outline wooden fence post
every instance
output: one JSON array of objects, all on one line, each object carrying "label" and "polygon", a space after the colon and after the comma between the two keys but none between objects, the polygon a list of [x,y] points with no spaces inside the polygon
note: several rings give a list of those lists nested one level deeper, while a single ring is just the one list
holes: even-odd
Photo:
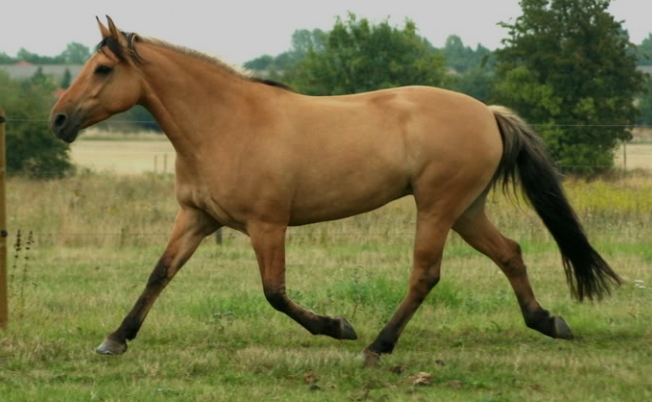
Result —
[{"label": "wooden fence post", "polygon": [[623,172],[625,172],[626,174],[627,168],[627,146],[626,148],[627,142],[625,141],[623,141]]},{"label": "wooden fence post", "polygon": [[7,241],[8,233],[6,227],[6,203],[5,182],[6,164],[5,141],[5,121],[4,110],[0,107],[0,329],[6,329],[8,325],[8,297],[7,264]]}]

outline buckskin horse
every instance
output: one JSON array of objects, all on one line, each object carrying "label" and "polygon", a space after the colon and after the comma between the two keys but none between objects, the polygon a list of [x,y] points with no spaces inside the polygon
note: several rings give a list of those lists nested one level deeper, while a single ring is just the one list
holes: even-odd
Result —
[{"label": "buckskin horse", "polygon": [[504,192],[519,187],[557,243],[571,294],[577,299],[599,299],[622,281],[592,246],[565,195],[558,172],[540,137],[517,115],[505,107],[488,106],[464,94],[431,87],[410,86],[342,96],[305,96],[278,83],[256,78],[207,55],[160,40],[120,31],[107,15],[108,27],[98,20],[102,38],[96,51],[51,110],[50,125],[56,136],[71,144],[81,130],[140,103],[152,114],[176,150],[175,192],[179,208],[169,240],[140,297],[117,329],[98,346],[97,353],[121,355],[136,336],[155,300],[206,237],[224,225],[248,235],[257,259],[265,297],[273,308],[286,314],[310,332],[340,339],[357,339],[356,332],[346,319],[315,314],[298,305],[285,292],[285,238],[287,227],[343,218],[373,210],[401,197],[412,195],[417,209],[412,271],[406,296],[374,341],[363,350],[367,364],[374,364],[382,354],[391,353],[409,320],[438,281],[444,244],[450,229],[497,264],[510,282],[527,326],[553,338],[572,339],[571,329],[561,317],[549,314],[535,298],[518,243],[503,236],[484,213],[489,190],[502,185]]}]

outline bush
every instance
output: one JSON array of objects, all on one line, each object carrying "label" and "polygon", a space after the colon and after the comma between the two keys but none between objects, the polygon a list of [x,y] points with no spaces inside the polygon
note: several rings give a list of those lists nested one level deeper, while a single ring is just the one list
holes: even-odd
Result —
[{"label": "bush", "polygon": [[38,76],[38,81],[33,79],[20,82],[10,79],[7,74],[0,72],[0,106],[4,108],[6,120],[6,138],[7,170],[10,175],[24,175],[31,178],[47,179],[64,177],[74,169],[69,157],[69,146],[53,136],[48,127],[48,119],[49,111],[55,100],[53,93],[56,86],[52,85],[48,80]]}]

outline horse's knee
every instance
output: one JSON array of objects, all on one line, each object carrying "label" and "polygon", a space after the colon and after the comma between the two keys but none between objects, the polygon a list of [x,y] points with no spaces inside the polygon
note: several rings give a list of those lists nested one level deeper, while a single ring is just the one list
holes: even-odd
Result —
[{"label": "horse's knee", "polygon": [[423,302],[427,296],[430,291],[435,287],[440,280],[440,269],[432,269],[430,270],[426,270],[415,275],[413,275],[411,283],[410,288],[412,295],[419,303]]},{"label": "horse's knee", "polygon": [[435,272],[429,273],[425,275],[422,277],[422,281],[427,289],[428,291],[435,287],[439,282],[441,277],[440,274],[439,269]]},{"label": "horse's knee", "polygon": [[526,268],[522,256],[521,246],[516,242],[507,238],[507,251],[500,260],[500,267],[507,277],[516,277],[525,274]]},{"label": "horse's knee", "polygon": [[511,249],[512,249],[514,254],[520,256],[522,256],[522,250],[520,244],[513,240],[509,239],[507,239],[508,244]]}]

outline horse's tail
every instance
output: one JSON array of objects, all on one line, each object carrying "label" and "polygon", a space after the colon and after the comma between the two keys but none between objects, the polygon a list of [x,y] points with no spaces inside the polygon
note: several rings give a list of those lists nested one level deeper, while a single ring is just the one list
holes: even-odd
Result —
[{"label": "horse's tail", "polygon": [[489,106],[496,119],[503,142],[503,155],[494,178],[494,183],[502,182],[504,192],[511,184],[515,189],[517,182],[520,182],[523,194],[542,220],[556,242],[560,251],[567,281],[573,296],[581,301],[586,297],[590,299],[601,299],[605,293],[610,293],[611,286],[621,284],[622,280],[590,244],[582,226],[564,193],[558,172],[541,139],[525,122],[509,109],[499,106]]}]

